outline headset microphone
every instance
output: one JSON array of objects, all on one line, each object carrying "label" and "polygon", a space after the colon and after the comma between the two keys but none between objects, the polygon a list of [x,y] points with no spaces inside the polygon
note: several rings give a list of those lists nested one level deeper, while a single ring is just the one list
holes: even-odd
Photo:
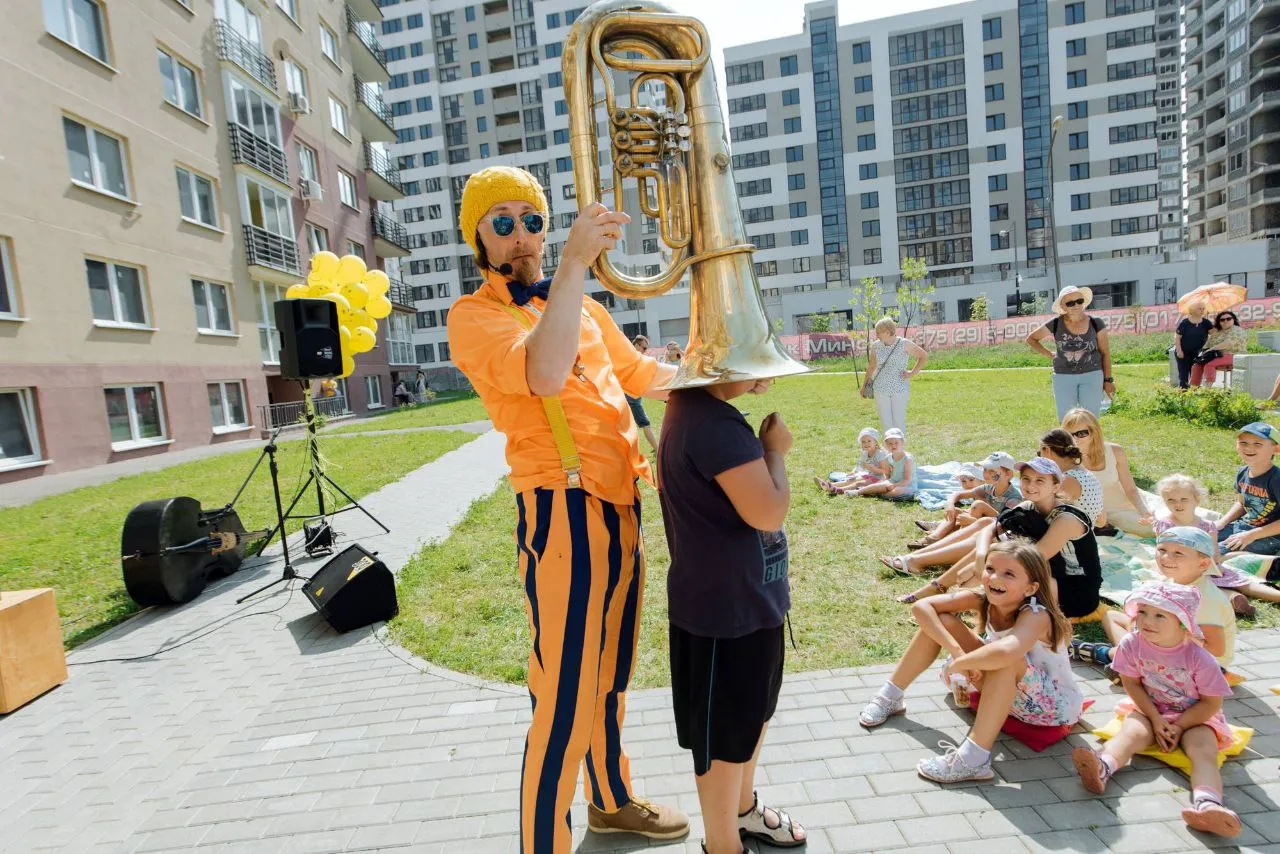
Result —
[{"label": "headset microphone", "polygon": [[512,265],[509,263],[504,263],[497,268],[498,272],[503,275],[509,275],[512,273],[513,269]]}]

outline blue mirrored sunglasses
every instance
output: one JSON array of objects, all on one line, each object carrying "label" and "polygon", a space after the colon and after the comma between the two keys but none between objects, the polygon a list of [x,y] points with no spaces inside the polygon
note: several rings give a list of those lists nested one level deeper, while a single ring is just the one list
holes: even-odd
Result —
[{"label": "blue mirrored sunglasses", "polygon": [[[496,234],[503,237],[511,235],[514,231],[516,219],[509,215],[498,215],[491,218],[490,222]],[[519,217],[525,230],[530,234],[538,234],[543,230],[545,219],[543,215],[538,213],[526,213]]]}]

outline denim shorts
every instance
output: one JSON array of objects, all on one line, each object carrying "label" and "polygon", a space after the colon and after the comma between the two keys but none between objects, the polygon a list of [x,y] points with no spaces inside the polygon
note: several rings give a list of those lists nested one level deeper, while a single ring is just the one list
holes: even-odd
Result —
[{"label": "denim shorts", "polygon": [[[1255,540],[1246,546],[1245,551],[1252,553],[1266,555],[1280,555],[1280,536],[1272,536]],[[1225,527],[1218,533],[1218,543],[1222,542],[1230,536],[1237,533],[1248,532],[1253,527],[1241,520],[1236,520]]]},{"label": "denim shorts", "polygon": [[624,395],[626,398],[638,428],[642,428],[651,426],[650,421],[644,408],[641,398],[633,398],[628,395]]}]

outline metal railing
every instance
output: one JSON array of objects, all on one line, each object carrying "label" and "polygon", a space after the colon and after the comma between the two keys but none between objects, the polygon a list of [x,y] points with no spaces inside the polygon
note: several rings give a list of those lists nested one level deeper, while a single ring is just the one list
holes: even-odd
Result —
[{"label": "metal railing", "polygon": [[376,149],[366,140],[363,144],[364,165],[367,170],[373,172],[398,191],[403,193],[403,188],[400,176],[399,170],[393,166],[391,160],[384,154]]},{"label": "metal railing", "polygon": [[299,258],[296,241],[278,235],[257,226],[246,224],[243,228],[247,264],[266,267],[293,275],[300,275]]},{"label": "metal railing", "polygon": [[392,303],[411,308],[415,305],[412,294],[412,288],[398,279],[393,277],[389,277],[390,285],[387,296]]},{"label": "metal railing", "polygon": [[274,64],[268,55],[257,46],[231,28],[226,22],[220,20],[215,22],[218,57],[234,63],[254,77],[254,79],[274,92],[277,88],[277,77]]},{"label": "metal railing", "polygon": [[285,184],[289,184],[289,175],[287,158],[284,151],[267,140],[233,122],[227,122],[233,162],[248,164]]},{"label": "metal railing", "polygon": [[382,215],[375,210],[370,213],[374,236],[383,239],[404,250],[409,251],[409,237],[406,229],[400,223],[389,217]]},{"label": "metal railing", "polygon": [[366,22],[359,20],[348,5],[346,12],[348,31],[356,37],[373,55],[379,64],[385,69],[387,65],[385,52],[375,35],[373,26]]},{"label": "metal railing", "polygon": [[[280,426],[305,426],[305,405],[303,401],[293,401],[259,406],[260,422],[266,430],[272,430]],[[330,397],[317,397],[313,399],[316,412],[328,419],[351,414],[346,398],[340,394]]]},{"label": "metal railing", "polygon": [[394,130],[391,108],[383,101],[375,85],[364,83],[357,75],[354,81],[355,94],[357,102],[367,108],[389,128]]}]

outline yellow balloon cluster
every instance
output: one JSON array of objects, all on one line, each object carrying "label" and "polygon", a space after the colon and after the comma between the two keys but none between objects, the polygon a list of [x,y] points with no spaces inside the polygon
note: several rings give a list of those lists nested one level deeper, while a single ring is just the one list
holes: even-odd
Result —
[{"label": "yellow balloon cluster", "polygon": [[390,286],[389,277],[382,270],[369,270],[362,259],[354,255],[339,256],[327,250],[313,254],[306,283],[298,283],[289,287],[285,295],[287,299],[306,298],[330,300],[336,304],[338,311],[342,358],[342,378],[354,372],[354,355],[372,350],[376,343],[377,321],[390,315],[393,307],[386,295]]}]

